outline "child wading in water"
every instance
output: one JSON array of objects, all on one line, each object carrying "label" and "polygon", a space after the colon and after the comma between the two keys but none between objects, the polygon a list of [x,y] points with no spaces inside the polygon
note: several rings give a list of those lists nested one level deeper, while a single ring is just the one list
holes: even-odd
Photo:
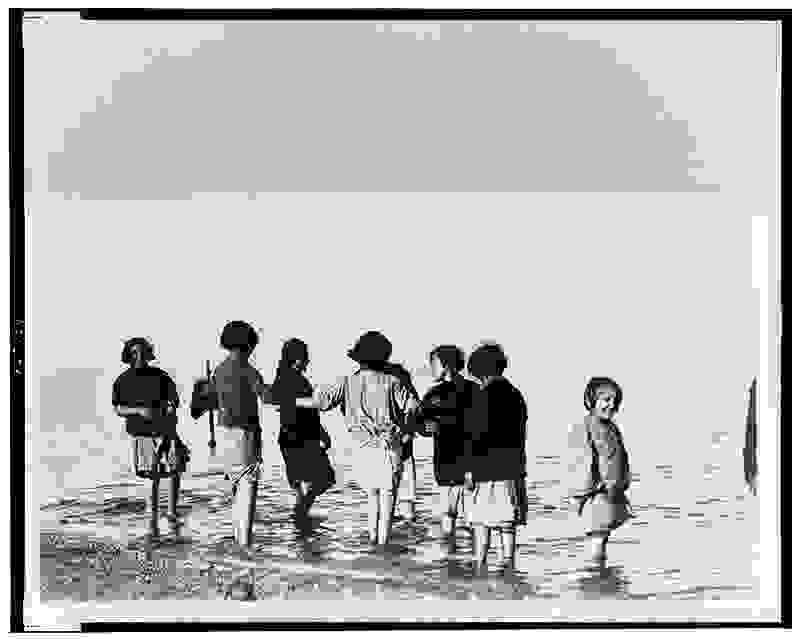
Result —
[{"label": "child wading in water", "polygon": [[221,333],[220,346],[228,352],[226,359],[217,366],[210,380],[199,380],[192,408],[192,416],[196,419],[209,409],[218,409],[222,440],[234,451],[226,463],[227,474],[232,482],[233,500],[232,515],[235,541],[241,546],[246,548],[251,544],[258,483],[262,458],[262,433],[258,400],[271,403],[271,396],[260,372],[250,364],[249,359],[258,343],[258,336],[254,328],[243,321],[234,321],[227,324]]},{"label": "child wading in water", "polygon": [[626,494],[631,480],[628,455],[619,429],[613,420],[619,409],[622,401],[622,389],[614,380],[606,377],[594,377],[589,380],[584,393],[584,405],[588,413],[583,422],[573,427],[571,432],[572,446],[581,453],[582,467],[579,484],[571,496],[578,502],[578,511],[587,523],[586,533],[591,541],[591,556],[594,563],[603,564],[607,558],[606,548],[610,534],[629,519],[632,515]]},{"label": "child wading in water", "polygon": [[507,365],[507,359],[502,349],[497,344],[484,344],[476,349],[469,358],[468,372],[480,381],[481,390],[477,395],[472,417],[467,421],[472,432],[470,451],[466,463],[465,484],[472,491],[467,500],[467,514],[474,531],[474,565],[476,574],[481,574],[485,569],[492,530],[498,531],[501,537],[505,569],[511,569],[514,565],[517,527],[527,523],[528,502],[525,483],[526,469],[526,440],[527,408],[522,394],[503,375]]},{"label": "child wading in water", "polygon": [[298,398],[296,402],[298,407],[315,408],[326,411],[339,406],[342,410],[353,450],[351,461],[356,480],[367,493],[369,501],[369,535],[371,543],[385,547],[388,542],[401,465],[403,443],[408,415],[418,407],[414,393],[388,363],[392,348],[391,342],[379,332],[371,331],[363,334],[354,347],[348,352],[348,356],[359,364],[358,370],[331,386],[316,389],[312,398]]},{"label": "child wading in water", "polygon": [[301,339],[293,338],[284,343],[272,390],[272,396],[280,407],[280,421],[281,425],[278,443],[285,462],[288,481],[296,493],[295,514],[297,523],[304,523],[315,499],[335,483],[335,474],[326,453],[331,446],[330,437],[323,427],[317,410],[297,407],[295,403],[296,397],[312,397],[312,386],[304,374],[310,361],[308,347]]},{"label": "child wading in water", "polygon": [[424,395],[417,420],[420,434],[434,437],[434,475],[439,488],[439,508],[437,514],[441,515],[442,539],[449,553],[455,552],[455,528],[457,516],[465,516],[464,504],[465,496],[464,482],[465,478],[465,447],[471,435],[467,423],[479,386],[461,375],[465,365],[464,352],[454,345],[440,345],[429,354],[429,361],[436,384]]},{"label": "child wading in water", "polygon": [[185,470],[189,457],[188,450],[177,435],[177,411],[179,399],[175,384],[166,372],[148,364],[156,358],[153,346],[145,338],[134,338],[127,341],[123,348],[121,360],[130,367],[115,380],[113,387],[112,404],[117,414],[125,419],[127,432],[132,438],[133,470],[138,477],[146,478],[152,481],[150,533],[158,535],[159,482],[161,478],[171,478],[167,517],[172,525],[178,524],[177,507],[180,484],[180,476]]}]

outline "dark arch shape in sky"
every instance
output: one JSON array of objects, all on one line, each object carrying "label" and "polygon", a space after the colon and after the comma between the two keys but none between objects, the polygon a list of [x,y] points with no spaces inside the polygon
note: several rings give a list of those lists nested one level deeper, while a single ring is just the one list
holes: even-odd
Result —
[{"label": "dark arch shape in sky", "polygon": [[516,24],[483,23],[467,34],[461,24],[441,24],[441,38],[417,40],[413,33],[378,32],[372,23],[226,24],[224,40],[204,42],[191,57],[156,56],[144,72],[126,73],[114,84],[113,101],[82,117],[81,128],[65,132],[64,150],[49,157],[49,191],[80,194],[82,199],[188,199],[201,192],[339,191],[654,192],[719,191],[719,185],[700,184],[688,171],[703,164],[688,157],[696,148],[687,124],[663,112],[663,98],[648,95],[647,82],[627,65],[616,64],[615,52],[592,41],[573,41],[563,33],[521,32]]}]

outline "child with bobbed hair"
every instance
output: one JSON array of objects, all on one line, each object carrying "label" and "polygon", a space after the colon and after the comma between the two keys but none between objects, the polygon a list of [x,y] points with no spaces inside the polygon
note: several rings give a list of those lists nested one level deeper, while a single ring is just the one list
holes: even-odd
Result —
[{"label": "child with bobbed hair", "polygon": [[368,531],[370,542],[382,549],[387,548],[402,467],[404,442],[409,434],[410,416],[417,411],[419,403],[407,375],[388,362],[392,352],[392,342],[379,331],[366,331],[346,354],[359,365],[357,370],[333,384],[316,387],[312,397],[297,397],[295,403],[299,407],[326,411],[340,407],[345,419],[345,425],[352,449],[352,469],[357,483],[368,493]]},{"label": "child with bobbed hair", "polygon": [[457,518],[465,515],[465,461],[471,441],[468,421],[479,386],[462,375],[465,364],[465,356],[463,351],[455,345],[439,345],[429,353],[429,361],[435,384],[423,397],[419,411],[416,417],[418,432],[424,436],[433,437],[434,443],[433,459],[435,480],[439,488],[439,507],[438,512],[441,516],[441,536],[448,552],[455,552],[455,527]]},{"label": "child with bobbed hair", "polygon": [[259,342],[258,334],[248,322],[236,320],[225,324],[220,336],[220,346],[228,352],[227,356],[214,370],[210,380],[198,380],[195,384],[195,391],[191,408],[192,416],[196,419],[208,410],[218,409],[221,440],[234,450],[232,456],[226,460],[226,474],[232,481],[233,502],[232,513],[235,542],[245,549],[252,543],[252,538],[256,499],[262,459],[262,430],[260,420],[259,399],[266,403],[272,403],[270,388],[266,385],[260,372],[250,363],[249,359]]},{"label": "child with bobbed hair", "polygon": [[132,443],[132,466],[136,476],[152,481],[150,534],[158,535],[159,503],[159,487],[161,479],[170,478],[170,485],[167,518],[171,525],[178,526],[177,504],[180,488],[180,476],[186,469],[189,458],[189,451],[177,433],[177,412],[180,402],[176,386],[171,377],[164,371],[150,363],[156,359],[155,350],[150,341],[142,337],[136,337],[125,341],[120,360],[129,367],[113,383],[112,404],[117,415],[123,418]]},{"label": "child with bobbed hair", "polygon": [[578,512],[586,523],[586,534],[591,540],[591,558],[596,563],[603,564],[607,558],[606,547],[611,533],[632,517],[629,501],[625,493],[630,486],[631,476],[628,456],[620,430],[614,420],[621,406],[623,395],[621,386],[610,377],[592,377],[587,383],[584,393],[584,406],[587,412],[583,422],[573,426],[570,432],[571,447],[579,453],[580,463],[576,484],[570,496],[577,502]]},{"label": "child with bobbed hair", "polygon": [[305,374],[310,362],[309,347],[303,340],[292,338],[284,342],[271,391],[274,400],[280,407],[280,431],[278,442],[285,464],[288,482],[296,494],[294,517],[297,523],[305,523],[311,507],[316,499],[335,483],[335,474],[326,452],[331,446],[331,439],[321,422],[318,410],[297,407],[294,400],[298,397],[312,397],[313,387]]},{"label": "child with bobbed hair", "polygon": [[476,574],[482,572],[486,565],[492,530],[498,531],[501,537],[505,569],[512,569],[514,565],[517,526],[527,524],[526,459],[525,453],[527,421],[527,407],[521,392],[503,376],[508,360],[502,348],[496,343],[484,343],[471,354],[467,366],[469,373],[479,381],[480,387],[469,421],[471,433],[470,451],[466,461],[465,484],[473,490],[467,501],[468,518],[474,530],[474,565]]}]

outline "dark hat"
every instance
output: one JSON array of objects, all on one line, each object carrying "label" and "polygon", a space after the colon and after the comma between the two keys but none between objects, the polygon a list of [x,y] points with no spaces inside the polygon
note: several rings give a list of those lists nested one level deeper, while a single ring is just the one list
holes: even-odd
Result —
[{"label": "dark hat", "polygon": [[388,361],[392,351],[392,345],[388,338],[378,331],[368,331],[361,336],[353,347],[347,353],[349,357],[359,363],[384,363]]}]

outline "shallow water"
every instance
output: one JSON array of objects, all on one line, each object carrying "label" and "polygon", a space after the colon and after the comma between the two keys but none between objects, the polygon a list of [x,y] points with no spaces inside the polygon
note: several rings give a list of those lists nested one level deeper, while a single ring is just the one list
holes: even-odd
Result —
[{"label": "shallow water", "polygon": [[[348,464],[337,462],[337,485],[316,501],[310,525],[298,528],[291,516],[292,495],[286,483],[282,461],[268,459],[259,487],[253,547],[246,557],[232,543],[230,499],[220,472],[211,465],[184,478],[180,503],[181,525],[174,529],[162,518],[158,539],[148,538],[147,484],[136,481],[109,484],[50,502],[40,510],[41,545],[40,570],[42,601],[97,601],[127,599],[208,599],[253,597],[257,599],[361,597],[369,599],[379,590],[383,598],[504,599],[702,599],[745,600],[755,598],[758,584],[753,572],[753,545],[758,542],[757,500],[743,496],[735,473],[700,467],[695,479],[665,463],[639,469],[631,493],[636,517],[611,537],[608,566],[589,569],[581,524],[571,506],[563,498],[564,465],[558,455],[531,456],[528,483],[530,506],[528,525],[519,529],[515,571],[502,572],[498,555],[499,539],[493,539],[487,577],[473,578],[470,573],[471,536],[467,527],[458,528],[456,553],[445,555],[437,538],[430,446],[424,442],[416,447],[417,477],[416,519],[394,522],[389,552],[379,555],[370,550],[366,533],[366,494],[348,478]],[[677,485],[693,485],[695,490],[676,490]],[[162,490],[162,513],[166,505],[166,485]]]}]

